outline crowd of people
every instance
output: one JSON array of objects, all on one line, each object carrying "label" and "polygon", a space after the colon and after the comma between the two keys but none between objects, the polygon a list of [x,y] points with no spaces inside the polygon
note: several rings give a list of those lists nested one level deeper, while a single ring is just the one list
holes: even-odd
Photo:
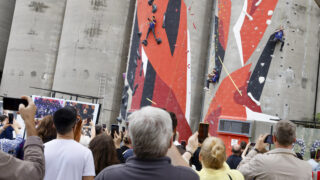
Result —
[{"label": "crowd of people", "polygon": [[26,125],[26,141],[22,136],[16,121],[9,125],[7,116],[0,116],[1,123],[0,136],[10,128],[17,134],[15,138],[4,136],[0,141],[0,170],[1,168],[0,179],[30,179],[35,180],[39,179],[50,180],[114,180],[125,180],[129,179],[146,180],[152,179],[157,180],[198,180],[221,179],[225,180],[280,179],[312,179],[312,170],[319,168],[319,156],[312,154],[313,158],[307,162],[298,158],[292,150],[296,137],[296,127],[291,121],[281,120],[275,126],[275,131],[273,135],[274,149],[267,151],[268,144],[264,142],[267,135],[261,135],[255,143],[244,143],[232,145],[232,155],[227,158],[225,144],[220,138],[208,136],[201,145],[198,141],[198,131],[191,135],[186,145],[179,143],[177,130],[178,122],[174,113],[158,108],[148,106],[134,112],[128,117],[128,126],[125,132],[115,133],[112,139],[111,132],[98,125],[90,124],[92,130],[90,139],[84,141],[82,128],[86,123],[77,117],[77,110],[73,107],[67,106],[59,109],[51,116],[47,116],[36,125],[34,118],[36,113],[36,106],[30,97],[21,97],[29,102],[28,106],[20,105],[19,112]]},{"label": "crowd of people", "polygon": [[36,118],[43,118],[44,116],[53,114],[54,112],[63,107],[63,105],[58,101],[60,100],[46,99],[38,97],[35,97],[34,102],[35,103],[37,107]]}]

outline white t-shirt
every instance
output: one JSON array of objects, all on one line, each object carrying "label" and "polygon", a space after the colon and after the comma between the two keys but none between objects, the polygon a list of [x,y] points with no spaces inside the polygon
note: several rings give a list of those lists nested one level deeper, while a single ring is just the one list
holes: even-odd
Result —
[{"label": "white t-shirt", "polygon": [[91,138],[89,136],[81,135],[79,143],[85,146],[86,147],[88,147],[91,140]]},{"label": "white t-shirt", "polygon": [[45,148],[44,147],[45,163],[45,175],[44,180],[81,180],[83,176],[95,176],[95,170],[92,152],[87,148],[73,140],[60,139],[56,139],[51,141],[44,144]]}]

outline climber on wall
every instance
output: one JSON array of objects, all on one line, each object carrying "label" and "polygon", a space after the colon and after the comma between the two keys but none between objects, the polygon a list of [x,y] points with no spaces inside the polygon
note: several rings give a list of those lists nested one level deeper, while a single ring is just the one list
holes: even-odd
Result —
[{"label": "climber on wall", "polygon": [[208,91],[209,89],[209,84],[212,83],[213,83],[213,84],[217,82],[219,77],[219,74],[216,68],[214,68],[212,72],[208,74],[208,78],[206,82],[206,87],[203,89]]},{"label": "climber on wall", "polygon": [[283,26],[279,26],[281,27],[275,31],[274,34],[274,39],[272,41],[276,43],[279,42],[283,43],[281,45],[280,51],[284,50],[283,49],[283,48],[285,41],[284,43],[285,38],[284,40],[285,33],[284,35],[284,30]]},{"label": "climber on wall", "polygon": [[144,39],[142,43],[143,43],[146,47],[148,43],[147,40],[150,32],[152,31],[152,32],[157,43],[159,44],[161,43],[161,39],[159,37],[159,39],[156,37],[155,30],[156,21],[155,16],[152,16],[151,20],[149,17],[148,20],[149,27],[146,37],[145,41]]}]

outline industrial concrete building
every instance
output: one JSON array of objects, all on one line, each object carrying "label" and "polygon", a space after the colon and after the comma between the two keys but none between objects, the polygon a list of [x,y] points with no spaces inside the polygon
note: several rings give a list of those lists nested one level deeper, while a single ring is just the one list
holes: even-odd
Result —
[{"label": "industrial concrete building", "polygon": [[[216,135],[219,119],[242,119],[254,122],[255,132],[251,137],[270,128],[269,119],[286,119],[309,122],[316,122],[316,118],[320,111],[319,81],[320,11],[318,0],[299,1],[261,0],[201,0],[197,1],[187,0],[154,0],[158,10],[153,13],[147,0],[64,0],[57,1],[41,0],[2,0],[0,4],[0,71],[2,75],[0,90],[0,95],[17,97],[23,94],[50,96],[49,92],[29,87],[33,87],[103,98],[99,100],[102,105],[99,123],[115,123],[118,116],[125,120],[127,113],[143,106],[148,105],[167,108],[178,115],[181,133],[184,139],[198,128],[198,122],[205,121],[212,125],[210,133]],[[147,47],[141,44],[148,30],[147,18],[153,15],[157,18],[156,35],[163,41],[158,45],[150,34]],[[280,45],[270,42],[273,32],[282,25],[285,29],[285,44],[282,52],[278,51]],[[202,91],[208,74],[214,67],[218,68],[220,77],[218,83],[210,86],[210,91]],[[70,99],[68,95],[56,94],[56,97]],[[319,138],[316,132],[309,141]],[[91,100],[79,99],[86,102]]]}]

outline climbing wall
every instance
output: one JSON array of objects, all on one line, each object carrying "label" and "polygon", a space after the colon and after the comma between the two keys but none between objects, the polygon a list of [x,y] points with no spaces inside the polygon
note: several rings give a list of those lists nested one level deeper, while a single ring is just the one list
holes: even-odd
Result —
[{"label": "climbing wall", "polygon": [[[125,120],[127,113],[139,109],[144,106],[152,106],[164,108],[177,114],[178,122],[178,130],[182,139],[187,139],[191,134],[191,130],[188,121],[189,120],[191,87],[188,83],[188,79],[190,79],[190,46],[187,25],[187,8],[183,0],[171,0],[157,1],[154,3],[157,7],[157,11],[152,14],[152,6],[149,5],[147,0],[138,0],[137,4],[128,63],[126,75],[126,85],[123,92],[121,112],[121,117]],[[147,47],[141,43],[145,38],[149,27],[147,19],[155,16],[157,21],[155,30],[157,38],[161,38],[162,43],[158,45],[152,34],[149,35]]]},{"label": "climbing wall", "polygon": [[[210,135],[222,136],[218,133],[218,122],[221,117],[242,121],[251,120],[267,122],[274,119],[312,120],[315,102],[315,85],[317,81],[317,69],[319,49],[318,39],[312,42],[312,38],[317,37],[319,30],[319,9],[313,1],[303,2],[298,1],[258,0],[218,0],[216,4],[215,21],[211,53],[208,71],[212,71],[212,67],[216,67],[220,75],[219,82],[211,86],[210,91],[206,92],[204,100],[203,119],[210,124]],[[276,43],[272,41],[274,37],[273,33],[280,25],[284,26],[285,38],[285,45],[282,52],[279,51],[281,43]]]}]

